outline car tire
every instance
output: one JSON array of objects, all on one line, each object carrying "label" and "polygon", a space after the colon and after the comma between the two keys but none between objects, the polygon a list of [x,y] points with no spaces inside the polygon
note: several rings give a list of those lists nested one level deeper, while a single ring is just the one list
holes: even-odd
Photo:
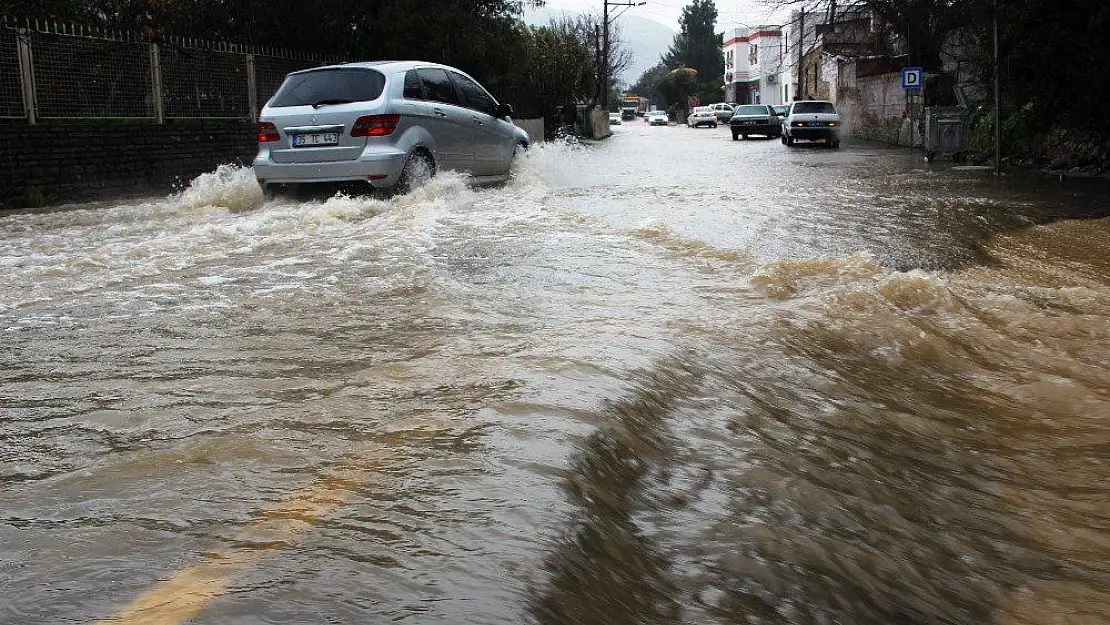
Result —
[{"label": "car tire", "polygon": [[783,145],[787,145],[787,137],[785,134],[781,134],[779,138],[780,138],[780,140]]},{"label": "car tire", "polygon": [[794,138],[792,137],[789,134],[785,136],[785,144],[788,146],[793,146],[795,142]]},{"label": "car tire", "polygon": [[748,140],[749,139],[749,135],[745,134],[743,134],[742,137],[744,140]]},{"label": "car tire", "polygon": [[273,200],[276,196],[276,185],[264,183],[260,184],[262,195],[263,201],[266,202]]},{"label": "car tire", "polygon": [[714,123],[712,123],[711,126],[713,128],[717,128],[718,124]]},{"label": "car tire", "polygon": [[436,165],[431,155],[425,151],[419,150],[410,155],[399,177],[395,190],[401,194],[406,194],[424,185],[436,175]]},{"label": "car tire", "polygon": [[738,140],[739,136],[738,133],[734,132],[732,134],[732,140],[734,141]]},{"label": "car tire", "polygon": [[829,145],[831,149],[839,149],[840,145],[840,141],[838,140],[832,140]]}]

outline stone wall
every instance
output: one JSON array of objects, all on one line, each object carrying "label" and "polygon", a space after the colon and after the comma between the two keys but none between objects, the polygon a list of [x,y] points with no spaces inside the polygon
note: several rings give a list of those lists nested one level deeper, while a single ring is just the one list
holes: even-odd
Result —
[{"label": "stone wall", "polygon": [[544,141],[545,137],[545,127],[543,118],[527,119],[520,119],[514,118],[513,123],[528,133],[529,137],[533,143],[540,143]]},{"label": "stone wall", "polygon": [[[855,137],[896,145],[908,145],[911,140],[906,98],[906,92],[902,89],[900,72],[857,77],[849,73],[847,80],[841,83],[836,104],[846,119],[848,130]],[[919,132],[915,132],[912,140],[915,145],[921,145],[922,139]],[[922,115],[919,106],[916,117]]]},{"label": "stone wall", "polygon": [[258,149],[253,123],[245,121],[228,120],[178,121],[161,125],[150,123],[82,120],[44,123],[32,126],[22,122],[0,123],[0,207],[10,207],[88,199],[135,196],[151,193],[165,193],[201,174],[227,163],[249,165]]}]

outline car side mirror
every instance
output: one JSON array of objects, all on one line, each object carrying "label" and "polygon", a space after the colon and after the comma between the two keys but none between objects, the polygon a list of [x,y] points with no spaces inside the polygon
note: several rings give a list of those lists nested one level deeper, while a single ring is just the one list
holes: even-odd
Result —
[{"label": "car side mirror", "polygon": [[505,118],[513,116],[513,111],[512,106],[506,103],[502,103],[497,105],[495,112],[495,117],[501,118]]}]

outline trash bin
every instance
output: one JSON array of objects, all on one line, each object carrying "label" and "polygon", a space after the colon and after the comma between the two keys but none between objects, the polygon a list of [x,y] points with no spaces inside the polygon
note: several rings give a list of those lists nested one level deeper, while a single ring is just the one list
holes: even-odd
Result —
[{"label": "trash bin", "polygon": [[969,140],[969,117],[966,107],[926,107],[925,122],[924,144],[927,162],[932,162],[938,152],[950,153],[954,162],[961,162],[965,161]]}]

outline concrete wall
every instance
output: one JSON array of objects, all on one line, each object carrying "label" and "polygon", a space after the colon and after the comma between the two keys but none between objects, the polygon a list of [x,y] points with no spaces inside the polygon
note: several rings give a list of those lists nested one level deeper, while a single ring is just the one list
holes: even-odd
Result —
[{"label": "concrete wall", "polygon": [[0,206],[7,207],[97,198],[134,196],[150,193],[165,193],[176,184],[181,184],[222,164],[231,163],[249,165],[258,149],[253,123],[243,121],[209,120],[153,124],[84,120],[71,122],[54,122],[31,126],[22,122],[0,123]]},{"label": "concrete wall", "polygon": [[605,110],[598,107],[591,110],[589,114],[589,120],[591,127],[592,137],[598,139],[609,137],[612,133],[610,128],[608,114],[609,113]]},{"label": "concrete wall", "polygon": [[529,137],[533,143],[539,143],[544,141],[545,135],[544,118],[537,118],[535,119],[514,119],[514,124],[527,132]]},{"label": "concrete wall", "polygon": [[[911,134],[911,124],[908,114],[906,92],[902,89],[900,72],[856,77],[857,68],[851,62],[839,63],[837,79],[831,82],[835,87],[833,100],[837,105],[848,131],[852,136],[893,145],[922,145],[920,126]],[[919,98],[913,107],[915,120],[919,120],[923,113]]]},{"label": "concrete wall", "polygon": [[855,101],[852,107],[851,131],[854,136],[895,145],[905,144],[909,138],[905,136],[908,123],[906,115],[906,101],[905,92],[902,88],[900,72],[863,77],[855,80]]},{"label": "concrete wall", "polygon": [[[175,185],[182,185],[222,164],[250,165],[257,151],[257,141],[254,124],[246,121],[222,120],[178,121],[161,125],[149,123],[83,120],[45,123],[32,126],[20,121],[0,124],[0,208],[48,203],[168,193]],[[543,119],[515,121],[536,142],[543,142]]]}]

